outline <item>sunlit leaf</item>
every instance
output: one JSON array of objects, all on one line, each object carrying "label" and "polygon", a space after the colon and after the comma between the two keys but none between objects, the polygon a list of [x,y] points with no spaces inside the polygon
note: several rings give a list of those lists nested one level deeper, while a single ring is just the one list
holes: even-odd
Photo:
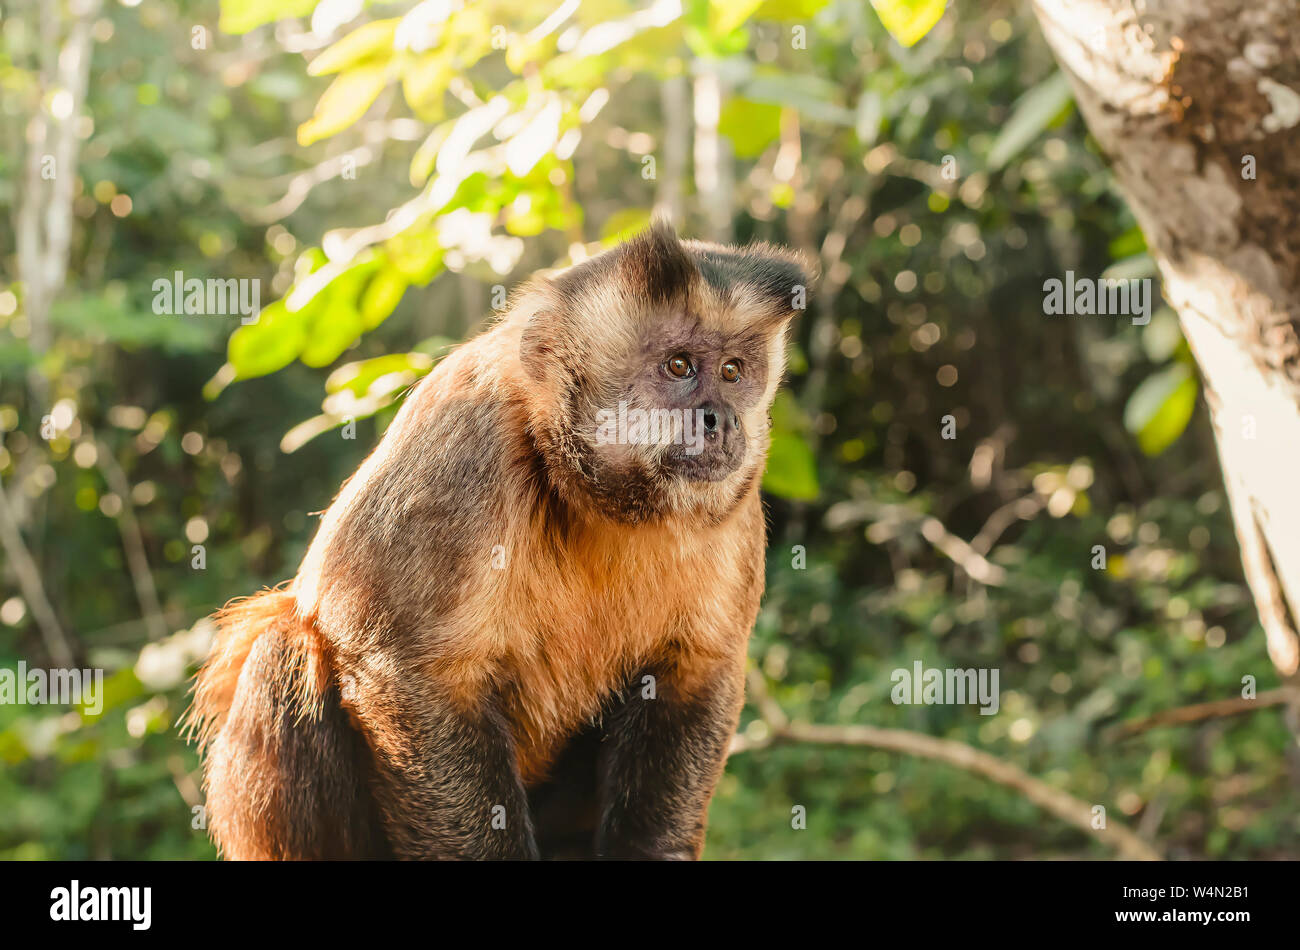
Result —
[{"label": "sunlit leaf", "polygon": [[356,306],[344,300],[331,300],[331,304],[320,317],[315,320],[299,358],[306,365],[316,367],[326,366],[333,362],[362,335],[364,328],[361,314]]},{"label": "sunlit leaf", "polygon": [[523,197],[527,200],[513,202],[507,207],[504,223],[506,231],[513,235],[524,237],[534,236],[546,229],[546,217],[542,210],[543,196],[532,193],[524,193]]},{"label": "sunlit leaf", "polygon": [[427,227],[413,227],[389,239],[384,245],[392,265],[409,283],[419,286],[425,285],[437,275],[442,268],[443,250],[438,242],[436,232]]},{"label": "sunlit leaf", "polygon": [[793,500],[812,500],[818,497],[819,489],[815,459],[806,441],[794,433],[773,431],[766,470],[762,482],[762,489],[770,494]]},{"label": "sunlit leaf", "polygon": [[793,500],[814,500],[820,493],[816,462],[806,437],[809,427],[806,417],[798,403],[788,391],[783,390],[778,393],[771,410],[772,428],[768,462],[761,487],[770,494]]},{"label": "sunlit leaf", "polygon": [[809,20],[826,6],[829,0],[764,0],[755,12],[751,19],[785,21],[804,21]]},{"label": "sunlit leaf", "polygon": [[1159,309],[1153,314],[1149,323],[1141,332],[1142,347],[1148,359],[1158,364],[1170,359],[1184,343],[1184,339],[1177,315],[1172,308],[1166,306]]},{"label": "sunlit leaf", "polygon": [[872,4],[883,25],[902,46],[911,47],[926,35],[941,18],[945,10],[946,0],[872,0]]},{"label": "sunlit leaf", "polygon": [[1152,375],[1141,383],[1129,398],[1124,411],[1124,423],[1129,432],[1134,433],[1143,452],[1150,456],[1161,454],[1183,433],[1194,412],[1199,386],[1191,367],[1184,363],[1179,362]]},{"label": "sunlit leaf", "polygon": [[550,101],[519,130],[507,143],[505,151],[505,161],[510,172],[517,177],[524,177],[555,144],[558,137],[562,108],[558,98]]},{"label": "sunlit leaf", "polygon": [[760,70],[738,88],[737,93],[752,102],[794,107],[802,118],[828,122],[851,127],[858,123],[854,111],[839,103],[844,91],[835,84],[820,76],[773,70]]},{"label": "sunlit leaf", "polygon": [[304,17],[312,12],[318,0],[221,0],[220,7],[219,30],[229,34],[243,34],[263,25],[287,18]]},{"label": "sunlit leaf", "polygon": [[1156,277],[1159,272],[1154,258],[1149,253],[1139,253],[1114,262],[1103,271],[1102,278],[1113,280],[1129,280]]},{"label": "sunlit leaf", "polygon": [[1003,126],[988,155],[988,165],[993,170],[1000,169],[1035,140],[1067,110],[1072,107],[1072,93],[1064,73],[1058,70],[1022,95],[1015,103],[1011,117]]},{"label": "sunlit leaf", "polygon": [[600,233],[601,241],[610,242],[625,240],[646,228],[650,224],[652,212],[650,208],[634,207],[622,209],[610,215],[603,224]]},{"label": "sunlit leaf", "polygon": [[393,47],[393,36],[400,18],[390,18],[365,24],[330,46],[313,59],[307,69],[308,74],[314,76],[334,73],[383,54],[391,55]]},{"label": "sunlit leaf", "polygon": [[389,354],[364,360],[347,363],[334,370],[327,379],[325,387],[327,393],[333,394],[347,389],[359,397],[365,394],[376,380],[394,373],[407,373],[421,375],[429,370],[434,364],[432,356],[419,352]]},{"label": "sunlit leaf", "polygon": [[721,111],[717,130],[731,141],[735,154],[741,158],[753,158],[761,154],[780,135],[781,107],[775,104],[754,102],[736,96],[728,100]]},{"label": "sunlit leaf", "polygon": [[249,379],[275,372],[292,362],[302,350],[305,340],[305,321],[301,313],[288,313],[283,301],[276,301],[263,308],[257,322],[239,327],[228,340],[228,359],[235,371],[236,379]]},{"label": "sunlit leaf", "polygon": [[1134,224],[1123,233],[1109,242],[1108,249],[1110,256],[1115,259],[1120,259],[1145,252],[1148,248],[1145,238],[1139,226]]},{"label": "sunlit leaf", "polygon": [[406,277],[394,267],[389,266],[379,271],[371,280],[362,296],[360,307],[363,329],[369,331],[380,325],[393,311],[401,299],[408,285]]},{"label": "sunlit leaf", "polygon": [[438,121],[444,115],[443,95],[449,83],[456,74],[455,67],[446,54],[441,51],[432,51],[421,56],[413,62],[406,65],[402,72],[402,85],[403,95],[409,107],[427,121]]},{"label": "sunlit leaf", "polygon": [[299,145],[306,146],[346,129],[364,115],[386,84],[387,67],[383,65],[368,65],[354,68],[340,74],[322,95],[316,106],[313,118],[299,125],[297,136]]},{"label": "sunlit leaf", "polygon": [[343,424],[344,419],[325,414],[321,414],[303,421],[292,427],[282,438],[279,446],[281,451],[286,454],[291,454],[314,438]]},{"label": "sunlit leaf", "polygon": [[713,0],[710,4],[710,28],[717,36],[724,36],[744,23],[762,4],[764,0]]}]

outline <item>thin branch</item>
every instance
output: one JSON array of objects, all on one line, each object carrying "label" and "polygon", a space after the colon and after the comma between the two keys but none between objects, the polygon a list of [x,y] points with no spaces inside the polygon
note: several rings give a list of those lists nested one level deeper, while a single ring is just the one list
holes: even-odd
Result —
[{"label": "thin branch", "polygon": [[747,676],[749,687],[749,697],[756,705],[763,719],[770,728],[780,731],[788,727],[789,721],[784,711],[771,695],[767,688],[766,681],[762,672],[755,668],[750,670]]},{"label": "thin branch", "polygon": [[168,757],[166,764],[179,794],[190,809],[204,805],[204,800],[199,784],[191,774],[185,769],[183,761],[179,755],[173,755]]},{"label": "thin branch", "polygon": [[981,555],[987,555],[1005,531],[1018,520],[1029,520],[1039,513],[1046,505],[1046,498],[1035,491],[1025,496],[1016,499],[996,509],[989,517],[979,532],[970,543],[971,549]]},{"label": "thin branch", "polygon": [[47,595],[37,566],[23,540],[4,487],[0,483],[0,540],[9,563],[16,575],[25,600],[44,639],[49,655],[58,666],[68,668],[74,665],[74,652],[71,642],[60,624],[55,611]]},{"label": "thin branch", "polygon": [[[413,141],[421,137],[422,126],[410,119],[396,119],[391,121],[375,120],[358,127],[361,144],[348,150],[335,154],[308,168],[259,183],[286,190],[283,196],[267,205],[240,210],[241,216],[254,224],[269,224],[287,217],[299,208],[315,187],[343,175],[350,158],[352,171],[371,164],[381,157],[385,143],[389,141]],[[255,147],[265,149],[293,140],[272,140]]]},{"label": "thin branch", "polygon": [[1287,686],[1261,693],[1253,698],[1234,698],[1207,702],[1163,710],[1157,713],[1125,722],[1113,727],[1104,734],[1103,741],[1116,742],[1158,727],[1186,725],[1211,719],[1240,715],[1279,705],[1300,703],[1300,690]]},{"label": "thin branch", "polygon": [[859,498],[836,503],[826,513],[823,520],[827,528],[834,531],[855,523],[887,518],[899,525],[915,526],[923,538],[936,549],[956,563],[972,579],[989,586],[1003,586],[1007,579],[1006,570],[988,560],[963,539],[949,531],[937,518],[929,515],[921,515],[904,505],[888,505],[869,498]]},{"label": "thin branch", "polygon": [[342,175],[349,159],[353,162],[353,169],[369,165],[377,157],[378,149],[367,145],[362,145],[331,157],[306,170],[292,176],[282,197],[267,205],[245,212],[245,219],[256,224],[265,225],[279,221],[296,211],[306,199],[314,187]]},{"label": "thin branch", "polygon": [[[732,741],[731,754],[753,751],[784,742],[799,742],[883,749],[947,763],[1013,789],[1044,810],[1084,831],[1094,834],[1125,858],[1136,860],[1162,860],[1162,854],[1128,828],[1110,821],[1102,828],[1093,827],[1092,805],[1028,774],[1014,765],[959,741],[938,738],[907,730],[887,729],[861,725],[821,725],[798,722],[781,722],[785,717],[782,711],[778,720],[762,715],[768,733],[759,740],[737,735]],[[761,674],[749,678],[751,698],[761,711],[774,705]]]},{"label": "thin branch", "polygon": [[922,536],[959,566],[973,579],[988,586],[1001,586],[1006,583],[1007,575],[1005,569],[989,561],[961,538],[951,533],[937,518],[927,517],[921,522],[920,529]]},{"label": "thin branch", "polygon": [[130,574],[151,640],[161,640],[168,632],[131,497],[131,487],[125,473],[107,445],[101,441],[93,440],[97,450],[97,462],[109,486],[121,498],[122,508],[117,519]]}]

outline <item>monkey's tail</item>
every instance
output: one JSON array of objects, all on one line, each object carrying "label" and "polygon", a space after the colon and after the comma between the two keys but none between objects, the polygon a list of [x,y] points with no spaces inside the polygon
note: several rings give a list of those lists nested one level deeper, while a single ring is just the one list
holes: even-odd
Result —
[{"label": "monkey's tail", "polygon": [[384,857],[388,851],[370,788],[373,765],[369,749],[341,705],[327,647],[312,623],[298,615],[294,594],[282,585],[229,603],[213,616],[218,629],[209,657],[197,676],[185,725],[189,737],[197,737],[203,759],[207,828],[224,856],[236,859],[334,859]]}]

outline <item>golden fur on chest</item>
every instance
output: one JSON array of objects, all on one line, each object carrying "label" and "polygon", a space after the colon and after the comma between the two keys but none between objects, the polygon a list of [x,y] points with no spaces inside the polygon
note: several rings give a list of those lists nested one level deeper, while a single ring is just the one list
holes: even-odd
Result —
[{"label": "golden fur on chest", "polygon": [[757,591],[743,589],[732,579],[753,574],[740,560],[751,556],[761,538],[745,537],[756,528],[745,504],[733,519],[700,535],[679,538],[672,529],[639,528],[635,533],[613,526],[579,528],[558,545],[537,543],[528,551],[542,561],[532,570],[507,572],[495,616],[482,618],[492,632],[484,640],[498,645],[490,664],[501,687],[506,711],[519,743],[521,769],[527,781],[539,778],[564,739],[598,715],[603,703],[632,676],[650,666],[663,669],[735,653],[749,628],[734,624],[736,608],[748,613],[746,598],[757,608]]}]

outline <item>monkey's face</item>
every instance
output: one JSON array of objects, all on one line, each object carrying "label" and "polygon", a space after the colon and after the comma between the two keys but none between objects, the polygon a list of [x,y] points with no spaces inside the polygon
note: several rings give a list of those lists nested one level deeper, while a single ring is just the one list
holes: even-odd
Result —
[{"label": "monkey's face", "polygon": [[[730,333],[706,326],[698,316],[680,312],[649,323],[643,340],[630,356],[626,385],[620,390],[619,411],[602,417],[607,428],[597,427],[596,440],[613,462],[644,466],[667,480],[707,483],[723,482],[755,462],[753,448],[762,445],[766,427],[766,392],[770,368],[769,341],[760,335]],[[641,446],[641,451],[619,453],[614,445]],[[619,431],[610,424],[623,424]]]},{"label": "monkey's face", "polygon": [[521,332],[521,360],[542,391],[533,415],[534,432],[554,485],[568,501],[621,521],[639,522],[676,515],[722,521],[761,476],[768,446],[768,414],[784,365],[784,330],[803,300],[805,277],[793,256],[770,247],[735,249],[679,240],[660,225],[625,245],[564,272],[546,287],[545,300]]}]

